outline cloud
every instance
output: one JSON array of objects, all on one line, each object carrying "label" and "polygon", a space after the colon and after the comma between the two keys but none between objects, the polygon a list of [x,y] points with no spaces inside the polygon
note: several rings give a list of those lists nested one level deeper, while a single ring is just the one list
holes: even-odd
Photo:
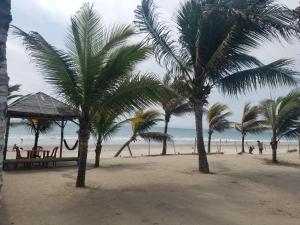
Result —
[{"label": "cloud", "polygon": [[[64,40],[69,22],[70,18],[80,7],[86,0],[14,0],[12,3],[13,24],[27,31],[32,30],[38,31],[52,44],[60,48],[64,47]],[[21,44],[17,40],[10,37],[8,41],[8,71],[11,78],[11,84],[18,83],[22,84],[22,90],[24,94],[33,92],[42,91],[53,94],[50,87],[44,82],[42,75],[30,61]],[[94,0],[94,7],[103,18],[105,24],[110,25],[117,23],[131,23],[134,19],[134,15],[133,11],[140,2],[140,0]],[[281,88],[270,90],[266,88],[244,96],[234,97],[225,96],[216,90],[214,91],[209,99],[210,103],[221,102],[228,104],[230,108],[234,111],[233,120],[239,120],[241,116],[243,106],[245,102],[250,101],[257,103],[262,99],[282,95],[288,92],[290,88]],[[296,70],[300,70],[300,41],[295,41],[292,43],[283,45],[271,43],[266,43],[261,47],[252,52],[253,54],[265,63],[271,62],[280,58],[287,57],[296,58]],[[173,17],[176,9],[183,0],[174,1],[166,0],[154,0],[158,7],[164,20],[173,23]],[[143,72],[154,72],[161,75],[165,72],[152,58],[140,64],[137,69]],[[171,119],[171,126],[176,127],[194,127],[194,120],[193,116]],[[292,9],[299,5],[299,0],[280,0],[279,2],[286,4]]]}]

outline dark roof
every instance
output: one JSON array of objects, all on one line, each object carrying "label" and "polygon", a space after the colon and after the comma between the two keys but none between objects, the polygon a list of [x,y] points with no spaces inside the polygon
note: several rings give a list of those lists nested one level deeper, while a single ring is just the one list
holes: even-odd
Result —
[{"label": "dark roof", "polygon": [[60,120],[65,119],[74,119],[78,116],[72,111],[70,106],[42,92],[37,92],[39,93],[31,94],[27,95],[20,98],[8,106],[8,111],[7,113],[8,117],[17,118],[40,118]]}]

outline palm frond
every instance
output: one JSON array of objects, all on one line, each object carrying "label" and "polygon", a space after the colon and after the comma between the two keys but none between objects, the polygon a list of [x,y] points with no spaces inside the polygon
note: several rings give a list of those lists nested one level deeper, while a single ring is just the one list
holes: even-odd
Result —
[{"label": "palm frond", "polygon": [[176,65],[181,68],[185,68],[182,62],[178,55],[178,50],[174,40],[170,37],[172,36],[166,24],[159,21],[159,15],[155,11],[155,6],[152,0],[142,0],[141,5],[139,5],[135,11],[135,19],[134,23],[138,28],[140,32],[146,34],[146,40],[153,46],[156,58],[161,63],[162,63],[170,69]]},{"label": "palm frond", "polygon": [[63,96],[67,101],[77,106],[81,99],[80,93],[81,93],[77,83],[77,77],[76,73],[73,69],[73,62],[70,56],[65,52],[61,50],[58,50],[47,42],[41,35],[36,32],[31,32],[27,33],[18,28],[13,26],[13,33],[22,39],[26,49],[33,60],[43,75],[46,81],[56,89],[59,95]]},{"label": "palm frond", "polygon": [[147,132],[143,133],[140,133],[139,136],[147,141],[151,141],[162,142],[165,140],[170,141],[172,141],[172,136],[171,136],[168,134],[163,133],[159,132]]},{"label": "palm frond", "polygon": [[284,85],[289,86],[297,84],[297,77],[300,73],[290,69],[292,61],[287,59],[282,59],[261,67],[245,70],[234,73],[221,79],[219,85],[220,89],[225,93],[233,94],[235,95],[240,93],[242,94],[248,91],[256,90],[259,87],[269,86],[270,87],[276,87]]},{"label": "palm frond", "polygon": [[216,131],[220,132],[224,131],[224,130],[232,127],[232,123],[228,120],[228,117],[232,114],[229,110],[228,106],[224,104],[218,103],[216,103],[209,107],[209,108],[206,113],[207,119],[209,126],[209,131],[211,132]]}]

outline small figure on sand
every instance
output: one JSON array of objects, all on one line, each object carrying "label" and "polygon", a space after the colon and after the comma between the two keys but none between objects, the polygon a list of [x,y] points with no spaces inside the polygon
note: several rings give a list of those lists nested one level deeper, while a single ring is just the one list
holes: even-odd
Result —
[{"label": "small figure on sand", "polygon": [[252,145],[250,145],[249,148],[249,154],[253,154],[253,150],[256,148]]},{"label": "small figure on sand", "polygon": [[264,146],[263,148],[263,143],[258,140],[257,143],[259,151],[260,156],[262,153],[263,155],[263,150]]}]

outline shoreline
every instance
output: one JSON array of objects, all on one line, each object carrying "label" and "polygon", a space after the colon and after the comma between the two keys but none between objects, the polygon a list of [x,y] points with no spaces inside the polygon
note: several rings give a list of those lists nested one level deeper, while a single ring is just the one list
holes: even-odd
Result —
[{"label": "shoreline", "polygon": [[[156,144],[150,145],[150,150],[148,144],[134,143],[130,146],[134,157],[142,156],[155,155],[160,155],[162,150],[162,144]],[[220,145],[213,143],[211,146],[211,153],[221,153],[221,152],[225,155],[237,155],[241,150],[241,146],[232,144]],[[168,145],[167,154],[173,155],[177,155],[196,154],[193,144],[176,144],[175,147],[172,145]],[[104,144],[102,149],[101,158],[112,158],[121,146],[120,144]],[[286,153],[292,150],[298,150],[299,147],[297,143],[292,144],[288,144],[282,143],[278,146],[277,154],[282,154]],[[63,157],[76,157],[78,154],[78,149],[70,151],[64,148],[63,151]],[[95,145],[90,144],[88,152],[88,159],[94,159],[95,155]],[[7,159],[14,159],[16,154],[11,148],[10,145],[7,152]],[[264,155],[271,155],[272,153],[271,147],[269,145],[265,145],[266,148],[263,152]],[[121,157],[130,157],[129,151],[126,147],[121,154]],[[48,144],[50,145],[43,145],[44,149],[51,150],[56,146]],[[252,155],[258,155],[258,149],[255,144],[255,148]],[[31,149],[31,146],[21,146],[25,149]],[[248,148],[245,144],[245,150],[248,154]]]}]

